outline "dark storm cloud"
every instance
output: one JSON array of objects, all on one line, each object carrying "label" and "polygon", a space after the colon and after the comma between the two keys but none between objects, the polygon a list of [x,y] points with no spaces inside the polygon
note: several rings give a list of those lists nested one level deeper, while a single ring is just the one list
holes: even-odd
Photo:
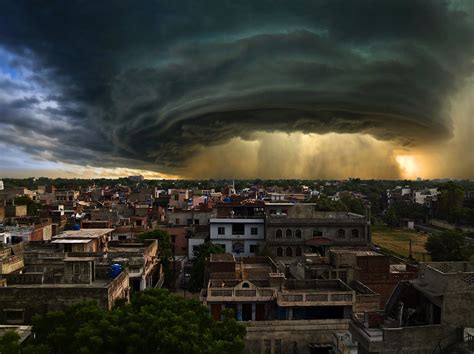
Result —
[{"label": "dark storm cloud", "polygon": [[11,129],[21,129],[26,136],[34,130],[53,140],[50,146],[38,149],[50,152],[54,158],[68,162],[167,169],[179,168],[200,146],[221,144],[236,136],[246,139],[255,131],[367,133],[384,140],[394,140],[405,145],[416,145],[427,139],[445,139],[451,135],[451,121],[446,108],[446,100],[472,71],[474,29],[471,14],[448,2],[403,0],[383,1],[190,1],[150,1],[143,3],[128,1],[17,1],[3,2],[0,17],[0,45],[32,67],[31,81],[41,86],[54,86],[58,92],[45,100],[55,100],[56,106],[39,110],[53,121],[63,121],[68,124],[38,126],[33,113],[25,113],[22,106],[38,104],[29,98],[19,99],[3,109],[9,113],[0,117],[0,123]]}]

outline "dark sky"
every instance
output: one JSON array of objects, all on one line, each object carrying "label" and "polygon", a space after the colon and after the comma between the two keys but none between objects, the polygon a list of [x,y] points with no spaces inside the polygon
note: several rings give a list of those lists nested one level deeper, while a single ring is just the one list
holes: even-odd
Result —
[{"label": "dark sky", "polygon": [[[3,0],[0,19],[0,143],[15,155],[25,154],[33,159],[99,167],[128,167],[174,174],[194,174],[189,162],[198,155],[205,162],[206,149],[213,151],[233,140],[254,141],[260,133],[324,134],[328,133],[366,135],[408,151],[443,143],[453,138],[455,126],[451,98],[472,82],[474,45],[473,1],[386,0],[270,1],[33,1]],[[1,167],[8,170],[8,160],[0,158]],[[211,153],[207,159],[220,159]]]}]

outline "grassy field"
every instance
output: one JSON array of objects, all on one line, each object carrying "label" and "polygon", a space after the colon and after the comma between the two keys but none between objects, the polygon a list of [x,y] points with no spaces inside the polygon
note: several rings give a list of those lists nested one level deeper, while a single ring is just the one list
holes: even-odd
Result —
[{"label": "grassy field", "polygon": [[[423,253],[426,253],[424,246],[427,238],[426,234],[419,233],[415,231],[402,229],[393,229],[385,227],[379,227],[375,226],[372,231],[372,242],[376,245],[382,248],[404,257],[408,257],[409,253],[409,241],[412,240],[412,249],[413,257],[420,261],[423,261]],[[429,262],[430,258],[427,254],[425,256],[425,260]]]}]

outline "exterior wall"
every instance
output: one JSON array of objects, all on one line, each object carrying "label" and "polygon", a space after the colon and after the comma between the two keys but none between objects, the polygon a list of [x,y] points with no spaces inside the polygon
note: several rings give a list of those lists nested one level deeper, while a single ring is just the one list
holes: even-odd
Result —
[{"label": "exterior wall", "polygon": [[413,272],[407,271],[408,272],[390,273],[390,257],[386,256],[357,256],[357,266],[359,269],[357,276],[358,280],[380,295],[380,308],[383,309],[387,301],[390,297],[393,291],[401,280],[411,280],[416,278],[417,274],[414,270]]},{"label": "exterior wall", "polygon": [[3,259],[0,259],[0,274],[8,274],[16,272],[20,270],[24,267],[24,261],[22,256],[10,256]]},{"label": "exterior wall", "polygon": [[4,207],[5,209],[5,217],[18,217],[27,216],[27,206],[25,205],[8,205]]},{"label": "exterior wall", "polygon": [[209,220],[215,216],[215,211],[198,211],[192,210],[188,211],[180,210],[176,210],[172,212],[167,213],[168,223],[174,226],[187,226],[191,224],[198,225],[202,226],[209,225]]},{"label": "exterior wall", "polygon": [[333,341],[333,333],[340,332],[346,332],[349,327],[349,320],[341,319],[330,320],[320,320],[266,321],[246,322],[247,327],[247,331],[245,339],[245,352],[252,353],[265,353],[269,352],[274,353],[289,353],[310,354],[310,344],[326,344],[330,347]]},{"label": "exterior wall", "polygon": [[31,233],[29,241],[38,241],[51,240],[52,234],[52,225],[50,224],[43,225],[41,225],[38,227],[35,226],[35,228]]},{"label": "exterior wall", "polygon": [[97,210],[92,210],[90,220],[93,221],[108,221],[112,223],[113,225],[118,223],[119,219],[119,212],[116,210],[111,211],[108,209],[99,209]]},{"label": "exterior wall", "polygon": [[188,245],[187,239],[186,237],[188,229],[184,227],[175,227],[171,228],[163,228],[163,230],[168,232],[169,234],[174,247],[175,256],[180,256],[187,255]]},{"label": "exterior wall", "polygon": [[170,195],[169,206],[174,208],[181,209],[185,209],[188,207],[189,191],[187,190],[170,190]]},{"label": "exterior wall", "polygon": [[[300,221],[294,220],[286,222],[281,222],[276,224],[269,220],[266,227],[266,239],[273,256],[277,256],[277,248],[283,246],[292,248],[292,255],[295,256],[295,250],[297,246],[302,247],[302,253],[309,253],[313,249],[305,242],[314,238],[314,231],[322,232],[321,239],[328,239],[327,245],[356,246],[365,246],[370,243],[370,239],[367,233],[368,228],[356,225],[352,226],[347,226],[339,225],[329,226],[321,224],[313,224],[309,226],[304,226]],[[338,231],[342,229],[345,233],[345,237],[338,237]],[[357,230],[359,237],[352,237],[352,230]],[[282,234],[281,238],[277,238],[277,230],[281,230]],[[287,238],[286,234],[287,230],[291,230],[291,236]],[[301,238],[296,236],[298,231],[301,232]]]},{"label": "exterior wall", "polygon": [[204,243],[205,241],[204,239],[200,238],[189,238],[188,241],[188,259],[190,259],[190,260],[194,258],[193,254],[195,247],[196,247]]},{"label": "exterior wall", "polygon": [[[232,253],[241,256],[252,256],[256,254],[256,252],[251,252],[251,247],[254,245],[258,245],[259,249],[263,247],[263,243],[265,236],[265,227],[263,219],[237,219],[211,219],[210,228],[210,236],[211,242],[224,246],[227,253]],[[244,230],[243,234],[233,234],[232,227],[233,224],[244,224]],[[219,228],[224,228],[224,234],[219,234]],[[252,229],[257,228],[256,234],[252,236]],[[242,251],[239,252],[235,251],[238,249]]]},{"label": "exterior wall", "polygon": [[15,324],[30,323],[33,316],[37,314],[43,314],[49,311],[57,311],[69,306],[85,300],[93,300],[97,302],[99,306],[105,309],[111,309],[115,301],[120,298],[128,299],[128,274],[124,272],[107,285],[94,287],[90,286],[72,285],[68,286],[54,285],[49,286],[43,285],[14,286],[0,287],[0,324],[6,324],[13,323],[7,321],[7,310],[20,310],[23,314],[23,320],[15,322]]},{"label": "exterior wall", "polygon": [[0,223],[4,223],[3,222],[6,216],[5,213],[5,208],[4,206],[0,206]]},{"label": "exterior wall", "polygon": [[[388,328],[383,330],[383,354],[396,354],[400,353],[413,354],[431,354],[435,351],[438,344],[443,337],[447,334],[441,326],[434,325],[432,326],[408,327],[402,328]],[[448,341],[443,343],[443,347],[450,343]],[[453,337],[454,341],[457,338]]]}]

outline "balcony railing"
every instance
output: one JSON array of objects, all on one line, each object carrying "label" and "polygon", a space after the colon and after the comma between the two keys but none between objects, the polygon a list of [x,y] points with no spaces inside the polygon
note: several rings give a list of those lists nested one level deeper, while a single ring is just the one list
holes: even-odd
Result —
[{"label": "balcony railing", "polygon": [[254,301],[268,301],[273,299],[275,290],[272,288],[250,289],[219,288],[210,288],[207,292],[207,301],[241,301],[245,300],[244,298],[250,299]]},{"label": "balcony railing", "polygon": [[0,274],[9,274],[17,271],[23,268],[24,266],[24,261],[22,256],[11,256],[7,258],[0,261]]},{"label": "balcony railing", "polygon": [[297,302],[301,302],[305,304],[305,306],[314,305],[335,305],[333,304],[342,305],[349,305],[353,303],[354,296],[352,292],[337,293],[328,292],[324,293],[278,293],[277,298],[277,304],[284,306],[288,306],[293,304]]}]

